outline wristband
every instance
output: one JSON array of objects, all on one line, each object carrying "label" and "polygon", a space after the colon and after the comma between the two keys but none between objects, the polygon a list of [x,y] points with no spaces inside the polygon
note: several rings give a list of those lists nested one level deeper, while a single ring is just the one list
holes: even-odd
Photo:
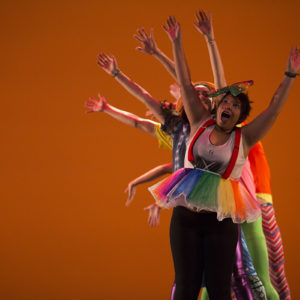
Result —
[{"label": "wristband", "polygon": [[288,72],[288,71],[284,73],[287,77],[294,78],[297,76],[299,76],[300,74],[298,73]]},{"label": "wristband", "polygon": [[115,69],[112,73],[112,75],[111,73],[112,77],[115,77],[119,74],[120,70],[119,69]]}]

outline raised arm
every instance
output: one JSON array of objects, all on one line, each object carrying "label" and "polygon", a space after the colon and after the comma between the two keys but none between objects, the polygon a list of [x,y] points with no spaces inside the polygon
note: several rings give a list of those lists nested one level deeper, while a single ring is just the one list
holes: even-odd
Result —
[{"label": "raised arm", "polygon": [[168,164],[161,165],[159,166],[154,168],[133,180],[129,183],[125,191],[126,192],[128,193],[128,198],[126,202],[126,206],[128,206],[131,202],[132,201],[136,191],[136,186],[146,182],[148,182],[162,176],[163,175],[172,173],[172,162]]},{"label": "raised arm", "polygon": [[185,111],[189,121],[191,128],[191,135],[194,127],[195,128],[199,122],[210,115],[210,114],[207,110],[199,100],[198,94],[193,85],[191,81],[190,73],[185,56],[182,44],[181,37],[181,31],[179,23],[176,21],[175,17],[169,17],[167,21],[167,26],[163,26],[164,29],[172,42],[173,46],[173,51],[175,63],[175,66],[178,82],[180,85],[181,93]]},{"label": "raised arm", "polygon": [[198,10],[200,11],[195,13],[196,18],[196,22],[194,24],[196,28],[205,38],[209,53],[210,60],[214,78],[215,89],[220,89],[226,86],[226,81],[223,66],[217,45],[216,41],[215,41],[213,28],[211,14],[207,14],[202,10]]},{"label": "raised arm", "polygon": [[154,136],[155,136],[155,132],[154,128],[158,123],[151,120],[141,118],[133,114],[116,108],[108,104],[105,99],[102,95],[98,94],[99,100],[90,97],[89,100],[85,102],[85,106],[89,109],[86,113],[97,112],[104,112],[111,116],[117,120],[127,125],[140,129],[145,132]]},{"label": "raised arm", "polygon": [[264,137],[274,124],[286,101],[296,76],[296,72],[300,69],[300,49],[296,47],[291,49],[289,57],[287,64],[287,68],[283,79],[276,91],[268,107],[250,123],[242,128],[242,131],[244,139],[244,143],[245,155],[247,155],[251,148],[260,140]]},{"label": "raised arm", "polygon": [[154,39],[153,30],[152,28],[150,31],[150,35],[147,34],[144,28],[142,28],[137,30],[137,34],[133,37],[137,40],[142,44],[141,47],[137,47],[136,49],[147,54],[151,55],[157,59],[165,68],[171,75],[175,80],[177,80],[174,62],[164,53],[159,49]]},{"label": "raised arm", "polygon": [[97,63],[101,68],[109,74],[113,76],[127,91],[138,99],[148,107],[153,113],[156,118],[162,123],[164,123],[164,118],[162,114],[161,105],[160,101],[153,98],[149,93],[128,77],[124,73],[118,69],[116,60],[113,56],[109,56],[103,53],[98,56]]}]

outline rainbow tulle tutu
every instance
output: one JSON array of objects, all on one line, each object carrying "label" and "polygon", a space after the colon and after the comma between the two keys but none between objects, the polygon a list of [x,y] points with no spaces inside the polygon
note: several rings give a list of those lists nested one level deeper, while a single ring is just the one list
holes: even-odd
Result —
[{"label": "rainbow tulle tutu", "polygon": [[194,168],[181,168],[165,179],[150,187],[149,190],[155,199],[158,205],[164,208],[171,208],[177,206],[184,206],[196,211],[209,211],[217,213],[217,219],[220,221],[226,218],[232,218],[234,223],[251,222],[255,221],[261,214],[260,204],[251,196],[243,185],[238,181],[231,179],[224,179],[218,174]]}]

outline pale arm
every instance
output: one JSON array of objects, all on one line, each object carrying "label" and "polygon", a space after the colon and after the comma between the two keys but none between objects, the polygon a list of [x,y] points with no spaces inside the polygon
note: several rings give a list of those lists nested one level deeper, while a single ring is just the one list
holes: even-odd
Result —
[{"label": "pale arm", "polygon": [[119,121],[127,125],[140,129],[145,132],[151,135],[155,136],[154,126],[160,124],[151,120],[146,119],[138,117],[138,116],[126,111],[117,108],[107,103],[104,97],[98,94],[99,100],[90,97],[88,102],[86,100],[85,106],[89,109],[86,113],[97,112],[104,112]]},{"label": "pale arm", "polygon": [[213,73],[215,88],[220,89],[226,86],[226,81],[222,62],[218,48],[214,36],[214,32],[213,30],[211,14],[206,14],[204,10],[199,10],[199,12],[195,14],[197,20],[194,24],[196,28],[205,38],[208,49],[211,65]]},{"label": "pale arm", "polygon": [[109,56],[103,53],[98,56],[97,64],[105,71],[109,74],[113,76],[127,91],[138,99],[148,107],[153,113],[156,118],[162,123],[164,123],[164,118],[162,114],[161,105],[160,101],[153,98],[149,93],[119,70],[117,66],[116,60],[113,56]]},{"label": "pale arm", "polygon": [[[244,143],[245,155],[247,155],[251,148],[260,140],[264,137],[271,128],[275,122],[284,105],[285,104],[289,94],[295,78],[292,78],[285,75],[279,86],[276,91],[268,107],[250,123],[242,128],[242,131],[244,139]],[[300,52],[299,47],[291,50],[287,65],[287,72],[295,73],[299,70],[300,66]]]},{"label": "pale arm", "polygon": [[168,164],[161,165],[159,166],[154,168],[140,176],[130,182],[125,190],[128,194],[128,198],[126,202],[126,206],[128,206],[131,202],[132,201],[135,194],[136,188],[136,186],[146,182],[148,182],[157,178],[163,175],[172,173],[172,162]]},{"label": "pale arm", "polygon": [[163,52],[159,49],[154,39],[153,30],[152,28],[150,31],[150,35],[147,34],[144,28],[142,28],[137,30],[137,34],[133,37],[137,40],[142,44],[141,47],[137,47],[136,49],[147,54],[151,55],[157,59],[165,68],[175,80],[177,80],[174,62]]}]

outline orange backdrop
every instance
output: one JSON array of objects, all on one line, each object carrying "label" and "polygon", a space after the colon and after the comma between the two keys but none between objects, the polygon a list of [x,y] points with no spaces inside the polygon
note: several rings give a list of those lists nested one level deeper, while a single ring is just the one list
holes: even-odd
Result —
[{"label": "orange backdrop", "polygon": [[[153,27],[157,43],[168,55],[172,55],[170,42],[160,26],[169,14],[175,15],[182,26],[184,44],[193,80],[213,80],[204,38],[193,27],[195,9],[204,8],[212,13],[215,34],[223,60],[228,82],[252,79],[256,82],[249,92],[254,103],[251,118],[266,107],[283,76],[290,46],[300,44],[300,1],[260,0],[251,1],[229,0],[150,1],[52,0],[1,1],[0,7],[1,37],[1,161],[0,258],[0,300],[19,300],[162,299],[168,299],[171,285],[174,276],[168,237],[170,211],[163,211],[160,226],[151,230],[147,224],[144,209],[152,200],[144,185],[140,187],[130,208],[125,207],[126,196],[123,191],[129,181],[152,167],[171,161],[171,152],[158,149],[155,139],[137,130],[128,127],[101,113],[85,114],[84,101],[101,92],[112,105],[144,116],[145,108],[96,65],[96,56],[101,50],[116,55],[119,68],[139,83],[159,99],[172,99],[167,89],[173,80],[153,58],[135,50],[138,43],[131,37],[138,27],[143,26],[148,30]],[[285,247],[286,271],[294,300],[300,298],[300,289],[297,280],[299,269],[298,211],[299,207],[297,188],[299,177],[300,162],[297,156],[299,143],[300,79],[297,78],[287,103],[275,126],[263,141],[271,168],[275,208]]]}]

